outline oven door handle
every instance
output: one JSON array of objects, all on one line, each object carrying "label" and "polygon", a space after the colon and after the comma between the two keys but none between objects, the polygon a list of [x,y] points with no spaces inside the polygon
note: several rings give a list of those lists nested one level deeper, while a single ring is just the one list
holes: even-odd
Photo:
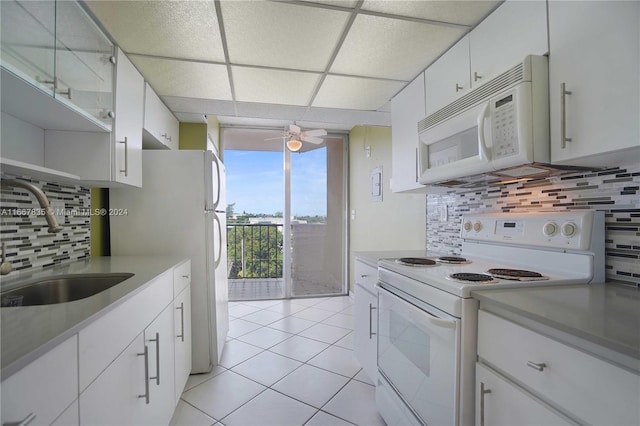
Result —
[{"label": "oven door handle", "polygon": [[429,325],[445,328],[451,328],[456,329],[458,320],[452,320],[439,318],[428,312],[419,308],[407,301],[399,297],[378,285],[378,290],[386,296],[391,298],[406,305],[408,309],[405,311],[411,318],[414,322],[428,326]]}]

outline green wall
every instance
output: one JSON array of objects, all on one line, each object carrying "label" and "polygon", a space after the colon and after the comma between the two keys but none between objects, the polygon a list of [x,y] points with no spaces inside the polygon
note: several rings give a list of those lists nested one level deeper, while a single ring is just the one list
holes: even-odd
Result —
[{"label": "green wall", "polygon": [[179,149],[184,150],[206,150],[207,138],[207,124],[203,123],[180,123],[179,130]]}]

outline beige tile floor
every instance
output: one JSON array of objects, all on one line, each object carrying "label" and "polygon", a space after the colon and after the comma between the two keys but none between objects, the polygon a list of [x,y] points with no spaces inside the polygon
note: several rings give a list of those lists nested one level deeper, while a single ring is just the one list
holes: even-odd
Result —
[{"label": "beige tile floor", "polygon": [[229,306],[230,320],[229,335],[220,364],[209,374],[191,376],[172,419],[171,425],[283,426],[385,425],[375,407],[375,387],[353,356],[353,308],[351,299],[347,296],[302,299],[231,302]]}]

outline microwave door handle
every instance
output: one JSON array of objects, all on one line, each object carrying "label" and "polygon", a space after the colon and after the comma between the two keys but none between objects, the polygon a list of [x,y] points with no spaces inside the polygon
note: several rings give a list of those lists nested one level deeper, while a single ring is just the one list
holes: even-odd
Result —
[{"label": "microwave door handle", "polygon": [[477,118],[478,132],[478,137],[479,151],[481,158],[486,161],[490,161],[489,149],[486,144],[485,133],[485,123],[486,119],[489,115],[490,103],[487,102],[483,107],[480,113]]}]

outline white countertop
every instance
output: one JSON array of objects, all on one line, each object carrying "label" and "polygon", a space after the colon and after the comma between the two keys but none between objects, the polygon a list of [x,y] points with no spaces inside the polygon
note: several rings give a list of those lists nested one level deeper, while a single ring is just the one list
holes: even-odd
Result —
[{"label": "white countertop", "polygon": [[1,376],[3,380],[77,332],[131,296],[144,288],[146,283],[187,259],[177,256],[115,256],[113,257],[92,257],[84,260],[56,266],[36,273],[15,273],[3,278],[2,286],[10,285],[17,280],[27,280],[65,274],[106,273],[133,273],[134,276],[102,292],[87,298],[61,304],[18,307],[4,307],[0,309],[1,327]]}]

